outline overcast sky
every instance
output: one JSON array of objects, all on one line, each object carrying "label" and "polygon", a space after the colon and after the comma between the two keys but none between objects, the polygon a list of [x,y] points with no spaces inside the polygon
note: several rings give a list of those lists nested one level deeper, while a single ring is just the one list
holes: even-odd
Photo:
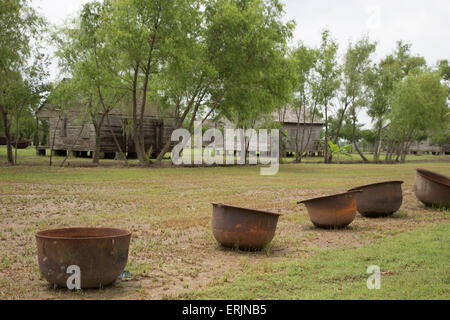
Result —
[{"label": "overcast sky", "polygon": [[[303,41],[306,45],[315,46],[320,45],[320,35],[323,28],[328,28],[341,47],[342,52],[346,47],[349,41],[356,41],[364,35],[369,35],[370,40],[378,42],[376,58],[380,58],[393,51],[397,40],[403,40],[412,44],[412,51],[425,57],[428,64],[435,64],[438,59],[450,59],[450,0],[320,0],[280,0],[285,4],[286,20],[294,19],[297,25],[294,35],[294,42]],[[32,0],[34,5],[41,8],[43,14],[52,24],[61,24],[67,17],[75,15],[84,3],[90,0]],[[363,115],[363,122],[369,125],[368,117]]]}]

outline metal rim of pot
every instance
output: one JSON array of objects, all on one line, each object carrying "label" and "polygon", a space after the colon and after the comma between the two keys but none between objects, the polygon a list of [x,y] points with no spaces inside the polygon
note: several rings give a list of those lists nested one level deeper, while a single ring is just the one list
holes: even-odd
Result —
[{"label": "metal rim of pot", "polygon": [[[70,228],[63,228],[43,230],[38,232],[35,234],[36,238],[46,239],[61,240],[85,240],[106,239],[115,239],[129,236],[132,234],[130,231],[122,229],[112,228],[76,227],[72,227]],[[46,233],[62,232],[72,230],[87,230],[85,229],[94,230],[107,230],[112,231],[110,235],[95,236],[73,237],[64,236],[46,235]]]},{"label": "metal rim of pot", "polygon": [[335,197],[347,195],[351,194],[356,193],[362,192],[362,190],[352,190],[354,191],[350,191],[342,193],[331,195],[318,197],[310,199],[304,200],[297,202],[297,204],[300,204],[317,200],[322,200]]},{"label": "metal rim of pot", "polygon": [[360,186],[352,188],[348,190],[349,192],[352,191],[360,190],[364,188],[373,186],[386,184],[397,183],[402,184],[405,182],[400,180],[395,180],[393,181],[387,181],[374,183]]},{"label": "metal rim of pot", "polygon": [[282,216],[282,214],[278,213],[271,212],[257,209],[246,208],[237,206],[220,203],[216,203],[212,202],[211,204],[214,206],[221,207],[226,207],[238,209],[245,210],[254,213],[260,213],[274,215],[278,216]]},{"label": "metal rim of pot", "polygon": [[416,168],[416,172],[422,177],[426,179],[445,186],[450,187],[450,177],[428,170],[420,168]]}]

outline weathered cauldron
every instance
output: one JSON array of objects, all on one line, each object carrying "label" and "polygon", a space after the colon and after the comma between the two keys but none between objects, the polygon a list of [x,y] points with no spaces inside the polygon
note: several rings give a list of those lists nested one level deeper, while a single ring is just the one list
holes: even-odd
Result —
[{"label": "weathered cauldron", "polygon": [[403,198],[401,185],[403,184],[403,181],[387,181],[356,187],[349,190],[350,191],[361,190],[361,192],[356,195],[356,199],[357,211],[363,216],[372,218],[389,216],[396,212],[401,206]]},{"label": "weathered cauldron", "polygon": [[12,141],[11,144],[14,148],[21,149],[25,149],[31,145],[32,144],[32,140],[19,140],[16,144],[16,141]]},{"label": "weathered cauldron", "polygon": [[450,208],[450,177],[445,176],[441,174],[427,170],[418,168],[420,169],[416,169],[416,176],[414,186],[414,192],[418,200],[428,206],[432,206],[445,207]]},{"label": "weathered cauldron", "polygon": [[280,214],[264,211],[245,208],[217,203],[212,203],[213,207],[212,224],[212,229],[215,239],[224,246],[229,247],[250,250],[261,249],[272,241]]},{"label": "weathered cauldron", "polygon": [[40,271],[44,278],[52,284],[62,287],[67,287],[67,279],[72,275],[67,272],[68,267],[74,265],[80,267],[81,288],[98,288],[110,284],[115,281],[124,269],[127,263],[131,232],[124,230],[109,228],[66,228],[64,229],[58,229],[42,231],[37,233],[36,237],[38,253],[38,262]]},{"label": "weathered cauldron", "polygon": [[325,228],[343,228],[349,225],[354,219],[356,215],[356,195],[363,191],[357,190],[344,193],[299,201],[298,204],[302,203],[306,205],[311,221],[316,227]]}]

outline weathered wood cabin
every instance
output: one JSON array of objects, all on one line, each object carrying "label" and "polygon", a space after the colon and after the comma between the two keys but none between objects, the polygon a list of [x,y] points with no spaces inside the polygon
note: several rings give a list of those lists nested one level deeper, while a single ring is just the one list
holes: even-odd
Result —
[{"label": "weathered wood cabin", "polygon": [[[322,120],[319,116],[313,120],[301,116],[300,120],[295,113],[289,106],[279,111],[274,113],[269,116],[273,121],[280,123],[282,128],[280,131],[280,145],[282,150],[288,155],[292,155],[296,150],[296,140],[297,128],[299,133],[299,144],[302,139],[302,135],[304,135],[303,146],[302,151],[311,155],[319,155],[322,151],[320,147],[320,137],[324,124]],[[210,128],[217,128],[232,129],[236,127],[235,124],[226,118],[222,118],[218,120],[206,120],[203,124]],[[213,141],[204,141],[203,146],[205,147]],[[223,145],[216,145],[216,149],[220,150],[223,149]],[[281,138],[281,136],[287,131],[287,138],[285,139]]]},{"label": "weathered wood cabin", "polygon": [[[74,156],[85,157],[91,157],[96,149],[96,138],[94,124],[90,121],[83,121],[84,108],[80,107],[71,109],[62,114],[58,111],[54,111],[53,108],[44,106],[37,114],[38,119],[49,122],[49,138],[47,144],[38,148],[40,154],[45,155],[47,149],[51,149],[54,140],[53,151],[55,155],[66,155],[69,150],[72,151]],[[156,107],[150,105],[146,107],[144,120],[145,149],[147,153],[151,149],[153,154],[159,153],[165,143],[171,136],[175,123],[175,119],[173,115],[169,113],[165,114],[158,112]],[[114,110],[109,113],[111,128],[118,141],[123,152],[126,153],[128,158],[136,158],[136,151],[133,140],[131,136],[130,117],[126,113],[119,110]],[[119,151],[117,147],[110,129],[105,118],[100,134],[100,158],[114,158]],[[99,113],[95,116],[99,118],[103,115]]]},{"label": "weathered wood cabin", "polygon": [[283,150],[288,154],[296,153],[296,141],[297,129],[298,131],[298,139],[299,145],[302,141],[302,135],[303,137],[303,152],[313,155],[319,155],[322,151],[320,147],[320,138],[321,132],[324,126],[324,123],[320,117],[316,115],[313,120],[307,116],[305,118],[303,114],[299,117],[297,115],[290,107],[286,107],[273,114],[274,120],[282,125],[282,132],[288,134],[284,141]]},{"label": "weathered wood cabin", "polygon": [[[434,145],[431,140],[431,138],[428,138],[424,140],[419,142],[417,141],[413,142],[410,147],[409,150],[410,153],[418,155],[425,154],[431,154],[435,155],[450,154],[450,145],[449,143],[441,145]],[[448,139],[449,141],[447,142],[450,142],[450,138]]]}]

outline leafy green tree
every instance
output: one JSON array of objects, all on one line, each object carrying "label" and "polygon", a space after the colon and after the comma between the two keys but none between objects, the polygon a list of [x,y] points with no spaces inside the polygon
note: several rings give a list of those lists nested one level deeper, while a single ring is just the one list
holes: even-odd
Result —
[{"label": "leafy green tree", "polygon": [[112,72],[112,76],[121,78],[125,87],[129,90],[128,100],[131,104],[131,116],[132,134],[140,165],[148,165],[149,161],[147,157],[144,142],[144,118],[149,98],[156,95],[155,78],[175,60],[182,61],[186,57],[197,39],[197,31],[200,24],[199,16],[201,1],[195,0],[175,0],[171,1],[159,0],[152,1],[140,0],[110,0],[107,4],[102,16],[105,21],[102,25],[102,31],[105,38],[118,55],[116,65],[121,72]]},{"label": "leafy green tree", "polygon": [[296,62],[296,70],[297,82],[295,87],[296,95],[294,100],[293,107],[297,117],[298,126],[296,132],[296,161],[301,162],[302,155],[304,151],[304,147],[308,145],[310,141],[312,130],[312,126],[308,128],[305,124],[300,131],[300,123],[304,120],[314,122],[322,110],[325,114],[325,135],[326,145],[325,152],[328,153],[328,124],[327,120],[330,101],[335,97],[339,84],[339,74],[340,72],[337,60],[338,45],[332,38],[328,30],[322,31],[322,41],[319,49],[311,49],[301,44],[293,51],[292,55]]},{"label": "leafy green tree", "polygon": [[391,98],[395,84],[405,78],[411,70],[419,69],[425,67],[425,58],[418,56],[412,56],[410,52],[411,45],[398,41],[396,49],[394,53],[387,56],[369,70],[367,77],[368,101],[368,114],[374,121],[377,134],[377,138],[375,143],[374,162],[379,161],[382,144],[382,136],[388,120],[387,118],[391,107]]},{"label": "leafy green tree", "polygon": [[431,131],[440,132],[447,130],[448,122],[446,115],[449,111],[449,108],[447,100],[449,88],[445,85],[441,83],[441,77],[438,71],[419,71],[417,70],[408,74],[404,80],[398,83],[395,87],[392,100],[392,108],[389,117],[390,122],[389,129],[390,136],[397,140],[402,163],[405,161],[405,157],[412,142],[418,139],[419,136]]},{"label": "leafy green tree", "polygon": [[[181,127],[184,120],[190,115],[190,129],[197,114],[203,110],[206,115],[203,120],[213,112],[218,117],[226,117],[236,123],[237,127],[246,128],[254,125],[262,114],[273,112],[278,107],[290,99],[292,92],[292,70],[286,57],[287,49],[287,40],[292,36],[293,22],[284,23],[282,19],[283,7],[277,0],[243,0],[237,1],[218,0],[207,2],[201,16],[203,22],[199,28],[197,41],[188,44],[189,50],[183,50],[175,55],[161,75],[161,82],[164,86],[161,90],[160,100],[162,105],[175,106],[177,117],[176,128]],[[170,147],[170,141],[168,141],[156,159],[160,161]]]},{"label": "leafy green tree", "polygon": [[444,80],[449,81],[450,81],[450,68],[448,60],[444,59],[446,60],[443,60],[439,61],[438,66],[441,75]]},{"label": "leafy green tree", "polygon": [[[58,49],[57,54],[62,68],[72,76],[71,83],[73,93],[74,104],[78,104],[77,108],[81,109],[83,120],[91,122],[95,130],[96,149],[93,156],[93,163],[99,163],[100,145],[100,134],[105,122],[112,136],[117,149],[123,160],[127,165],[126,157],[112,128],[109,116],[110,112],[122,102],[130,91],[127,91],[120,77],[121,70],[117,69],[116,62],[120,56],[113,46],[106,40],[103,28],[105,22],[102,16],[108,5],[108,2],[104,3],[94,1],[84,5],[79,17],[67,25],[59,29],[53,36]],[[84,125],[78,134],[81,135]]]},{"label": "leafy green tree", "polygon": [[[311,106],[311,80],[313,69],[317,61],[318,51],[310,48],[302,44],[300,44],[292,53],[292,58],[295,64],[296,79],[295,96],[292,106],[296,115],[297,123],[295,140],[296,152],[296,162],[301,162],[303,153],[304,145],[309,143],[305,141],[305,136],[306,126],[304,125],[300,127],[303,120],[311,119],[315,115],[313,110],[316,110],[317,102]],[[280,121],[284,122],[284,117],[280,117]]]},{"label": "leafy green tree", "polygon": [[325,162],[328,162],[329,133],[328,130],[329,126],[328,121],[329,109],[331,105],[331,101],[336,97],[338,89],[340,85],[341,68],[340,67],[337,59],[338,49],[339,48],[337,42],[330,35],[330,31],[326,30],[322,34],[322,42],[318,52],[318,59],[315,68],[315,74],[312,81],[313,85],[312,84],[313,97],[322,108],[325,120],[324,149]]},{"label": "leafy green tree", "polygon": [[346,112],[348,111],[350,115],[352,123],[352,142],[355,149],[364,161],[368,162],[367,158],[362,153],[358,147],[356,140],[357,116],[359,109],[367,105],[366,86],[366,75],[370,65],[372,55],[376,48],[376,44],[370,42],[365,36],[355,44],[350,43],[345,55],[343,67],[341,93],[340,101],[342,105],[336,134],[334,142],[336,144]]},{"label": "leafy green tree", "polygon": [[53,132],[50,132],[50,149],[49,166],[52,166],[53,162],[53,152],[55,143],[56,135],[56,131],[63,118],[67,117],[68,111],[78,106],[78,99],[74,98],[74,94],[75,92],[73,83],[68,78],[64,78],[64,79],[56,83],[52,83],[52,84],[48,98],[44,105],[45,105],[46,109],[50,110],[56,113],[58,117],[54,126]]},{"label": "leafy green tree", "polygon": [[11,119],[13,114],[20,115],[17,109],[18,105],[18,101],[23,93],[26,85],[24,81],[26,69],[31,57],[35,54],[33,42],[39,42],[39,38],[42,34],[43,29],[45,22],[30,5],[30,1],[26,0],[3,0],[0,6],[0,110],[0,116],[2,121],[7,143],[7,158],[9,163],[14,165],[14,161],[11,144],[12,139],[11,134]]}]

